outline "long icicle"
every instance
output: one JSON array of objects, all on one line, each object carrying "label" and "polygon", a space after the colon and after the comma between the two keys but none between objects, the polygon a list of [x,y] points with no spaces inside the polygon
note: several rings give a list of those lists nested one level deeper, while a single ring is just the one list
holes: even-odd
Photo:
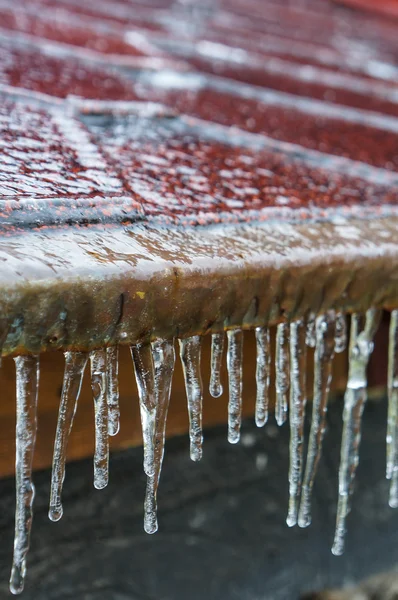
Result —
[{"label": "long icicle", "polygon": [[172,378],[175,364],[174,341],[159,340],[152,343],[153,361],[155,372],[155,389],[157,409],[156,416],[155,448],[154,461],[154,472],[153,476],[147,478],[147,482],[144,509],[144,528],[147,533],[152,534],[156,532],[158,528],[157,515],[157,493],[163,460],[164,452],[167,418],[168,409],[170,400]]},{"label": "long icicle", "polygon": [[389,505],[393,508],[398,508],[398,310],[391,311],[389,334],[388,367],[388,410],[387,433],[387,464],[386,475],[387,479],[392,479],[390,488]]},{"label": "long icicle", "polygon": [[130,349],[133,360],[138,391],[143,439],[144,455],[143,468],[147,476],[151,477],[154,473],[155,431],[156,425],[156,403],[155,388],[154,369],[152,351],[151,345],[147,343],[131,346]]},{"label": "long icicle", "polygon": [[347,316],[339,311],[336,315],[335,336],[335,353],[341,353],[346,349],[347,345]]},{"label": "long icicle", "polygon": [[277,327],[276,333],[275,376],[276,401],[275,410],[275,418],[278,425],[281,426],[286,422],[288,411],[289,375],[290,368],[289,347],[289,325],[286,323],[280,323]]},{"label": "long icicle", "polygon": [[212,397],[217,398],[221,396],[223,392],[223,388],[221,382],[221,369],[225,335],[223,331],[222,333],[216,333],[211,335],[211,374],[210,378],[209,391]]},{"label": "long icicle", "polygon": [[183,368],[188,408],[189,422],[190,456],[193,461],[199,461],[202,457],[202,443],[203,439],[202,430],[202,415],[203,395],[202,382],[200,370],[201,344],[201,340],[200,336],[193,336],[185,339],[179,340],[180,355]]},{"label": "long icicle", "polygon": [[23,590],[26,571],[26,559],[29,548],[35,490],[32,480],[32,466],[35,446],[37,427],[37,408],[39,377],[39,356],[19,356],[14,359],[16,366],[16,503],[14,549],[10,583],[10,591],[14,594],[20,594]]},{"label": "long icicle", "polygon": [[332,378],[332,363],[334,355],[335,339],[335,311],[330,311],[316,319],[316,344],[314,358],[314,387],[312,413],[312,419],[305,472],[303,483],[298,523],[300,527],[308,527],[311,522],[311,495],[316,473],[322,450],[322,445],[325,429],[328,397]]},{"label": "long icicle", "polygon": [[381,310],[371,309],[366,312],[365,327],[360,331],[362,317],[357,314],[352,314],[349,350],[349,369],[347,386],[344,399],[343,428],[339,474],[339,494],[334,542],[332,548],[332,554],[341,555],[344,551],[344,541],[346,530],[346,518],[350,509],[350,498],[352,494],[355,475],[359,459],[359,447],[361,435],[361,420],[367,397],[366,389],[367,385],[366,371],[369,359],[373,349],[373,339],[380,320]]},{"label": "long icicle", "polygon": [[270,345],[270,336],[269,329],[265,327],[257,327],[255,331],[257,356],[256,359],[256,397],[255,420],[257,427],[263,427],[268,419],[269,394],[271,358]]},{"label": "long icicle", "polygon": [[242,415],[242,372],[243,350],[243,332],[239,329],[227,331],[228,342],[227,363],[227,367],[229,379],[228,425],[228,441],[233,444],[238,443],[240,439],[240,434]]},{"label": "long icicle", "polygon": [[107,486],[109,478],[109,454],[108,419],[108,409],[106,399],[106,391],[107,387],[106,378],[107,373],[106,364],[106,349],[101,349],[90,352],[91,378],[91,383],[94,405],[95,433],[94,474],[94,487],[101,490]]},{"label": "long icicle", "polygon": [[117,345],[112,347],[108,347],[106,351],[107,353],[107,391],[106,395],[108,408],[108,432],[110,436],[115,436],[119,432],[120,426],[119,394],[118,381],[118,360],[119,350]]},{"label": "long icicle", "polygon": [[299,501],[301,490],[301,485],[303,461],[304,423],[306,400],[306,326],[304,320],[300,320],[290,323],[290,400],[289,404],[290,412],[290,445],[289,482],[289,507],[286,521],[289,528],[297,524]]},{"label": "long icicle", "polygon": [[53,521],[58,521],[63,516],[63,510],[61,497],[63,484],[65,476],[65,468],[67,448],[69,436],[71,431],[79,397],[84,373],[88,358],[88,353],[68,351],[64,353],[65,357],[65,364],[63,384],[59,409],[53,456],[52,468],[50,502],[49,511],[49,518]]}]

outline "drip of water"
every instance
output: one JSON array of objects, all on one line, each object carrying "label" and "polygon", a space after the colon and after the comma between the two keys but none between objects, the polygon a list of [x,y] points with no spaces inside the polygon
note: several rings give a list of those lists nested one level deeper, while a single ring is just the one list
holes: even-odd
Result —
[{"label": "drip of water", "polygon": [[238,443],[240,438],[240,434],[242,415],[242,371],[243,349],[243,332],[239,329],[227,331],[228,344],[227,359],[227,367],[229,379],[229,392],[228,415],[228,441],[233,444]]},{"label": "drip of water", "polygon": [[166,430],[167,416],[170,399],[172,378],[175,364],[175,354],[173,341],[159,340],[152,343],[156,404],[157,408],[156,415],[155,443],[154,460],[154,472],[152,476],[147,478],[147,482],[144,509],[144,528],[147,533],[152,534],[156,532],[158,528],[157,517],[157,493],[163,460]]},{"label": "drip of water", "polygon": [[392,479],[390,490],[389,505],[393,508],[398,507],[398,309],[391,312],[389,335],[388,364],[388,409],[387,432],[387,464],[386,475],[387,479]]},{"label": "drip of water", "polygon": [[307,319],[306,340],[306,345],[312,348],[315,348],[316,344],[316,317],[315,313],[310,313],[310,314]]},{"label": "drip of water", "polygon": [[296,525],[298,516],[299,498],[300,498],[303,460],[304,423],[306,400],[306,326],[304,320],[300,320],[290,323],[290,437],[289,492],[289,507],[286,522],[289,527]]},{"label": "drip of water", "polygon": [[361,435],[361,419],[367,396],[366,390],[367,386],[366,370],[370,356],[373,350],[373,338],[380,320],[381,312],[375,309],[371,309],[366,312],[365,327],[361,331],[362,316],[354,313],[351,322],[351,329],[349,349],[349,369],[347,386],[344,399],[343,428],[339,474],[339,492],[335,536],[332,551],[333,555],[341,555],[344,551],[344,539],[346,531],[346,518],[350,509],[350,498],[352,494],[355,474],[359,459],[359,447]]},{"label": "drip of water", "polygon": [[19,356],[15,358],[16,370],[16,503],[14,549],[10,583],[10,591],[14,594],[20,594],[23,590],[26,571],[26,558],[29,548],[30,536],[33,514],[32,510],[35,492],[34,485],[32,481],[32,465],[35,446],[37,427],[37,408],[39,377],[39,358],[35,356]]},{"label": "drip of water", "polygon": [[335,353],[341,353],[346,349],[347,345],[347,319],[345,314],[340,312],[336,313],[335,336]]},{"label": "drip of water", "polygon": [[276,380],[275,384],[276,394],[275,417],[276,421],[279,426],[283,425],[287,419],[288,407],[289,377],[290,368],[289,349],[289,327],[287,323],[282,323],[277,326],[276,337],[276,353],[275,358]]},{"label": "drip of water", "polygon": [[311,522],[311,495],[315,477],[322,450],[322,445],[325,429],[328,397],[332,378],[332,364],[335,346],[335,311],[330,311],[316,319],[316,344],[314,358],[314,389],[312,411],[312,420],[308,448],[306,467],[303,483],[298,523],[300,527],[308,527]]},{"label": "drip of water", "polygon": [[101,349],[90,352],[91,378],[91,382],[94,404],[95,433],[94,472],[94,487],[101,490],[107,486],[109,478],[109,448],[108,425],[108,409],[106,399],[107,382],[106,381],[107,370],[106,363],[107,356],[106,349]]},{"label": "drip of water", "polygon": [[264,327],[257,327],[255,331],[256,339],[257,358],[256,359],[256,386],[257,392],[256,397],[255,420],[257,427],[263,427],[268,419],[269,390],[270,380],[271,355],[270,346],[270,336],[269,329]]},{"label": "drip of water", "polygon": [[152,477],[154,473],[155,430],[156,424],[156,400],[155,389],[154,368],[151,344],[138,344],[130,347],[135,373],[139,397],[141,421],[142,427],[144,455],[143,467],[145,473],[148,477]]},{"label": "drip of water", "polygon": [[224,346],[224,333],[217,333],[211,335],[211,373],[209,390],[212,397],[217,398],[221,396],[223,392],[223,388],[221,382],[221,372],[222,358]]},{"label": "drip of water", "polygon": [[118,346],[108,347],[106,351],[107,353],[107,382],[106,380],[107,388],[106,394],[108,409],[108,432],[110,436],[115,436],[119,432],[120,426],[119,394],[118,383],[118,355],[119,353]]},{"label": "drip of water", "polygon": [[202,429],[202,415],[203,395],[202,382],[200,370],[201,346],[201,340],[200,336],[195,336],[185,339],[179,340],[180,354],[183,369],[188,407],[189,422],[190,456],[193,461],[199,461],[202,457],[202,444],[203,440]]},{"label": "drip of water", "polygon": [[49,514],[49,518],[53,521],[58,521],[63,516],[63,510],[61,498],[63,484],[65,476],[65,466],[68,440],[71,431],[79,397],[84,373],[88,358],[87,353],[79,352],[71,352],[69,351],[65,353],[65,364],[63,384],[59,409],[54,447],[52,469]]}]

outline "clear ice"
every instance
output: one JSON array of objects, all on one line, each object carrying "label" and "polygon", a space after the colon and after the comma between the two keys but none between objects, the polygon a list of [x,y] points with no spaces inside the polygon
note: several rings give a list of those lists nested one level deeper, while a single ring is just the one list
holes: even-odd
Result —
[{"label": "clear ice", "polygon": [[306,325],[304,320],[295,321],[290,324],[290,396],[289,400],[290,430],[290,441],[289,488],[289,504],[288,513],[286,521],[288,526],[291,527],[297,524],[299,502],[301,490],[301,486],[303,462],[304,424],[306,401]]},{"label": "clear ice", "polygon": [[29,548],[31,527],[33,516],[33,505],[35,490],[32,480],[32,466],[36,439],[37,425],[37,409],[39,378],[39,356],[19,356],[15,358],[16,370],[16,502],[14,547],[12,567],[10,581],[10,591],[14,594],[20,594],[23,590],[26,571],[26,559]]},{"label": "clear ice", "polygon": [[158,528],[157,517],[157,493],[163,460],[166,430],[167,416],[171,392],[172,377],[174,372],[175,358],[174,342],[169,340],[159,340],[151,343],[153,357],[156,403],[157,408],[156,417],[155,442],[154,463],[154,471],[152,476],[147,478],[147,482],[144,507],[144,528],[147,533],[152,534],[156,532]]},{"label": "clear ice", "polygon": [[84,373],[88,358],[88,354],[81,352],[73,352],[69,351],[65,353],[65,365],[63,383],[55,438],[54,447],[52,469],[49,514],[49,518],[53,521],[57,521],[62,518],[63,512],[61,496],[63,484],[65,476],[65,466],[68,441],[76,411]]},{"label": "clear ice", "polygon": [[335,348],[335,312],[330,310],[327,314],[317,317],[315,325],[315,335],[316,341],[314,359],[314,386],[312,410],[312,420],[308,448],[305,472],[302,489],[298,523],[299,527],[307,527],[311,522],[311,495],[315,477],[322,450],[322,445],[325,429],[328,397],[332,378],[332,364]]},{"label": "clear ice", "polygon": [[149,343],[134,345],[130,347],[131,353],[133,360],[138,391],[143,439],[144,457],[143,466],[145,474],[149,477],[153,476],[154,470],[155,437],[156,419],[156,405],[155,382],[152,349]]},{"label": "clear ice", "polygon": [[275,417],[277,424],[280,426],[286,422],[288,410],[288,399],[290,379],[289,339],[289,327],[288,323],[281,323],[277,326],[276,335],[276,349],[275,360],[276,380],[275,384],[276,392]]},{"label": "clear ice", "polygon": [[201,336],[193,336],[188,338],[179,340],[180,354],[183,369],[188,407],[189,422],[190,456],[193,461],[199,461],[202,457],[202,447],[203,437],[202,433],[203,393],[202,382],[200,370],[201,346]]},{"label": "clear ice", "polygon": [[255,331],[256,341],[256,386],[257,392],[256,397],[255,420],[257,427],[263,427],[268,419],[269,394],[270,376],[271,361],[270,338],[270,333],[268,328],[264,327],[257,327]]},{"label": "clear ice", "polygon": [[107,379],[106,383],[107,387],[106,395],[108,408],[108,432],[110,436],[115,436],[119,432],[120,426],[119,396],[118,381],[118,360],[119,350],[117,345],[113,347],[108,347],[106,351],[107,353]]},{"label": "clear ice", "polygon": [[223,388],[221,382],[221,369],[225,335],[223,331],[222,333],[216,333],[211,335],[211,371],[209,389],[210,394],[215,398],[217,398],[221,396],[223,392]]},{"label": "clear ice", "polygon": [[243,333],[241,329],[227,330],[228,345],[227,358],[227,366],[229,381],[228,423],[228,441],[233,444],[238,443],[240,439],[240,433],[242,417],[242,372],[243,350]]},{"label": "clear ice", "polygon": [[94,405],[95,435],[94,468],[94,487],[101,490],[107,486],[109,478],[109,454],[108,419],[108,409],[106,397],[107,385],[106,379],[107,371],[106,365],[107,354],[106,349],[101,349],[90,352],[91,378],[91,383]]},{"label": "clear ice", "polygon": [[366,371],[369,359],[373,349],[373,338],[380,320],[381,312],[375,309],[371,309],[366,312],[365,324],[362,328],[363,316],[358,314],[352,314],[349,350],[349,369],[347,386],[344,399],[343,422],[343,428],[339,474],[339,494],[337,512],[335,535],[332,551],[333,555],[341,555],[344,551],[344,541],[346,530],[346,518],[350,509],[350,498],[353,492],[353,486],[355,474],[359,459],[359,447],[361,435],[361,420],[367,397],[367,384]]},{"label": "clear ice", "polygon": [[393,310],[390,319],[389,338],[388,361],[388,406],[387,435],[386,439],[387,445],[387,460],[386,477],[391,480],[389,504],[392,508],[398,508],[398,310]]}]

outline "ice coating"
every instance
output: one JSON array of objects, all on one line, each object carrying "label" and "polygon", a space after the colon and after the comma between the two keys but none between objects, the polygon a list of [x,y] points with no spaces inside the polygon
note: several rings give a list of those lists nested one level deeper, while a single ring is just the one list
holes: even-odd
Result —
[{"label": "ice coating", "polygon": [[32,480],[32,465],[36,440],[37,422],[37,409],[39,378],[39,356],[19,356],[15,358],[16,370],[16,503],[14,549],[10,583],[10,591],[14,594],[20,594],[23,590],[26,571],[26,559],[29,548],[31,527],[33,516],[33,505],[35,490]]},{"label": "ice coating", "polygon": [[335,311],[330,311],[324,315],[317,317],[315,325],[316,341],[314,360],[314,386],[312,410],[312,420],[307,455],[306,465],[302,488],[298,523],[299,527],[307,527],[311,522],[311,495],[316,473],[321,455],[323,438],[325,430],[328,398],[332,376],[332,364],[335,348]]},{"label": "ice coating", "polygon": [[238,443],[240,439],[240,432],[242,417],[242,371],[243,349],[243,332],[239,329],[227,331],[228,344],[227,357],[227,366],[229,381],[228,423],[228,441],[233,444]]},{"label": "ice coating", "polygon": [[174,340],[156,340],[152,345],[155,384],[156,404],[157,408],[156,415],[155,445],[154,458],[154,472],[152,476],[147,478],[147,482],[144,507],[144,528],[147,533],[152,534],[156,532],[158,528],[157,517],[157,493],[161,471],[164,452],[168,407],[170,401],[172,377],[174,371],[175,359]]},{"label": "ice coating", "polygon": [[289,379],[290,367],[289,342],[289,325],[286,323],[281,323],[277,326],[276,337],[276,351],[275,360],[276,382],[276,395],[275,418],[278,425],[280,426],[284,424],[287,418],[288,408],[288,397],[290,381]]},{"label": "ice coating", "polygon": [[268,328],[264,327],[257,327],[255,331],[256,339],[256,349],[257,353],[256,362],[256,387],[257,391],[256,395],[255,422],[258,427],[263,427],[266,423],[268,419],[269,399],[270,374],[271,362],[270,333]]},{"label": "ice coating", "polygon": [[153,476],[154,470],[155,437],[156,417],[156,401],[154,371],[152,351],[150,344],[131,345],[131,352],[133,360],[139,398],[144,451],[144,459],[143,463],[144,471],[148,477]]},{"label": "ice coating", "polygon": [[353,492],[353,485],[359,458],[359,448],[361,436],[361,420],[367,397],[367,382],[366,371],[369,359],[373,349],[373,338],[377,330],[381,315],[381,311],[374,309],[369,309],[366,313],[366,319],[363,327],[363,316],[358,314],[352,314],[349,350],[349,369],[347,386],[344,399],[343,428],[339,474],[339,493],[334,541],[331,552],[336,555],[341,555],[344,551],[344,541],[346,530],[346,519],[350,509],[350,499]]},{"label": "ice coating", "polygon": [[217,398],[221,396],[223,392],[223,388],[221,382],[221,374],[222,358],[224,347],[225,333],[216,333],[211,335],[211,371],[209,387],[210,394],[215,398]]},{"label": "ice coating", "polygon": [[202,444],[203,440],[202,427],[202,419],[203,389],[200,369],[201,347],[201,336],[194,336],[186,339],[179,340],[180,354],[183,369],[187,400],[189,420],[190,456],[193,461],[199,461],[202,457]]},{"label": "ice coating", "polygon": [[335,352],[339,353],[343,352],[346,348],[347,344],[347,320],[346,315],[340,312],[336,313],[335,336]]},{"label": "ice coating", "polygon": [[97,489],[102,489],[108,485],[109,475],[109,450],[108,417],[108,409],[106,397],[107,385],[106,381],[107,371],[106,363],[107,356],[106,349],[100,349],[90,352],[91,379],[91,383],[94,405],[95,448],[94,455],[94,487]]},{"label": "ice coating", "polygon": [[76,411],[85,369],[88,359],[88,354],[83,352],[73,352],[69,351],[65,353],[65,365],[63,382],[54,446],[51,481],[50,503],[49,510],[49,518],[53,521],[57,521],[62,518],[63,512],[62,501],[61,497],[63,484],[65,476],[65,467],[68,441]]},{"label": "ice coating", "polygon": [[388,359],[388,407],[387,430],[386,443],[387,441],[387,460],[386,477],[391,480],[389,503],[391,507],[398,508],[398,310],[392,310],[390,318]]},{"label": "ice coating", "polygon": [[115,436],[119,432],[120,426],[119,394],[118,381],[118,366],[119,362],[118,357],[119,351],[117,346],[107,347],[107,382],[106,380],[107,390],[106,394],[108,409],[108,431],[110,436]]},{"label": "ice coating", "polygon": [[288,526],[291,527],[297,524],[298,512],[302,481],[304,430],[304,422],[306,402],[306,356],[307,352],[306,343],[306,325],[304,320],[295,321],[290,324],[290,390],[289,405],[290,427],[290,445],[289,450],[290,454],[289,475],[289,504],[288,513],[286,521]]},{"label": "ice coating", "polygon": [[310,313],[310,314],[307,319],[306,342],[307,346],[314,348],[316,345],[316,316],[314,313]]}]

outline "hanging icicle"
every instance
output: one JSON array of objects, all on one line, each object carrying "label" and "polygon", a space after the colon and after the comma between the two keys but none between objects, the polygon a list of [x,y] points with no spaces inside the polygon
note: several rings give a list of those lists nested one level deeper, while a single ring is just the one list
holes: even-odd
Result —
[{"label": "hanging icicle", "polygon": [[276,377],[275,386],[276,394],[275,417],[277,424],[280,426],[286,422],[288,410],[289,376],[290,367],[289,356],[289,325],[286,323],[281,323],[277,326],[276,335],[276,348],[275,363]]},{"label": "hanging icicle", "polygon": [[240,434],[242,415],[242,372],[243,350],[243,332],[239,329],[227,331],[228,344],[227,359],[227,367],[229,379],[229,392],[228,415],[228,441],[233,444],[238,443],[240,438]]},{"label": "hanging icicle", "polygon": [[202,444],[203,440],[202,427],[203,397],[202,381],[200,370],[201,346],[201,336],[195,336],[185,339],[179,340],[180,354],[183,370],[188,408],[189,422],[190,456],[193,461],[199,461],[202,457]]},{"label": "hanging icicle", "polygon": [[155,435],[156,419],[156,404],[155,387],[153,359],[151,345],[146,343],[132,346],[130,348],[134,366],[139,398],[143,440],[144,459],[143,466],[145,474],[150,477],[153,476],[154,470]]},{"label": "hanging icicle", "polygon": [[58,521],[63,516],[62,499],[61,501],[63,483],[65,476],[65,468],[67,448],[69,436],[71,431],[79,397],[84,373],[88,358],[88,354],[81,352],[71,352],[69,351],[64,353],[65,357],[65,366],[63,382],[54,447],[52,468],[50,502],[49,511],[49,518],[53,521]]},{"label": "hanging icicle", "polygon": [[386,478],[392,480],[390,490],[389,505],[393,508],[398,508],[398,310],[391,311],[389,334],[388,363],[388,409],[387,432],[387,461]]},{"label": "hanging icicle", "polygon": [[315,348],[316,342],[316,317],[315,313],[310,313],[307,319],[306,324],[306,344],[308,347]]},{"label": "hanging icicle", "polygon": [[288,515],[286,521],[289,527],[296,525],[298,516],[299,498],[300,498],[303,460],[304,423],[306,400],[306,326],[304,320],[300,320],[290,323],[290,399],[289,403],[290,425],[290,445],[289,482],[289,504]]},{"label": "hanging icicle", "polygon": [[256,362],[256,397],[255,420],[257,427],[263,427],[268,419],[269,392],[271,360],[270,337],[269,329],[264,327],[257,327],[255,331],[257,355]]},{"label": "hanging icicle", "polygon": [[106,394],[108,409],[108,432],[110,436],[115,436],[119,432],[120,426],[119,394],[118,383],[118,355],[119,353],[118,346],[108,347],[106,351],[107,353],[107,376],[106,380],[107,390]]},{"label": "hanging icicle", "polygon": [[362,316],[354,313],[351,322],[351,329],[349,351],[349,369],[347,386],[344,399],[343,428],[339,474],[339,492],[335,536],[332,551],[334,555],[341,555],[344,551],[344,541],[346,530],[346,518],[350,509],[350,497],[353,491],[353,484],[359,457],[358,453],[361,435],[361,420],[367,397],[366,389],[367,385],[366,371],[369,359],[373,349],[373,339],[380,320],[381,312],[375,309],[371,309],[366,312],[365,328],[361,329]]},{"label": "hanging icicle", "polygon": [[330,311],[316,319],[316,344],[314,358],[314,389],[312,411],[312,418],[305,473],[303,483],[298,523],[300,527],[307,527],[311,522],[311,495],[315,477],[322,450],[322,444],[324,435],[329,391],[332,378],[332,363],[334,355],[335,341],[335,311]]},{"label": "hanging icicle", "polygon": [[223,392],[223,388],[221,382],[221,372],[222,358],[224,346],[224,339],[225,337],[224,332],[220,333],[212,334],[211,339],[211,372],[209,390],[212,397],[217,398],[221,396]]},{"label": "hanging icicle", "polygon": [[346,349],[347,345],[347,318],[345,314],[340,312],[336,314],[335,337],[335,353],[341,353]]},{"label": "hanging icicle", "polygon": [[14,547],[13,560],[10,581],[10,591],[15,595],[23,592],[26,569],[26,559],[29,548],[30,536],[33,514],[32,510],[35,492],[34,485],[32,481],[32,466],[35,447],[37,427],[37,408],[39,377],[39,356],[19,356],[14,359],[16,366],[16,502]]},{"label": "hanging icicle", "polygon": [[106,392],[107,388],[106,375],[107,374],[106,361],[107,354],[105,349],[101,349],[90,352],[91,378],[91,382],[94,404],[95,433],[94,472],[94,487],[97,489],[102,489],[108,485],[109,475],[109,454],[108,419],[108,409],[106,399]]},{"label": "hanging icicle", "polygon": [[144,528],[147,533],[152,534],[156,532],[158,528],[157,517],[157,493],[163,460],[166,430],[167,416],[170,399],[172,378],[174,370],[175,360],[174,341],[159,340],[152,343],[156,403],[157,408],[156,415],[155,445],[154,460],[154,472],[152,476],[147,478],[147,483],[144,508]]}]

